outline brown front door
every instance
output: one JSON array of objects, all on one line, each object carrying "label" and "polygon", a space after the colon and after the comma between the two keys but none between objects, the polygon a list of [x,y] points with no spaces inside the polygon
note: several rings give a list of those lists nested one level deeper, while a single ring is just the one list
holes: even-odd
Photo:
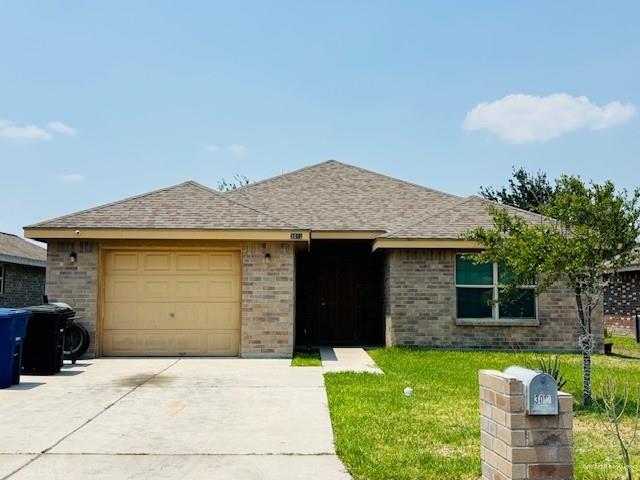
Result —
[{"label": "brown front door", "polygon": [[384,343],[384,319],[382,309],[382,256],[371,253],[371,242],[347,241],[316,241],[312,245],[310,251],[298,251],[296,257],[296,344],[300,347],[315,345],[378,345]]},{"label": "brown front door", "polygon": [[357,305],[356,276],[353,263],[343,260],[339,261],[327,259],[317,263],[318,322],[318,340],[322,343],[348,343],[357,341]]}]

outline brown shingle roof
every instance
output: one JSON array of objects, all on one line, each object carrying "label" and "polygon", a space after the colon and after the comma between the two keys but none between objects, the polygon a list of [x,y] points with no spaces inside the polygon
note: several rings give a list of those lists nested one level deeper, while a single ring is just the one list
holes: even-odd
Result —
[{"label": "brown shingle roof", "polygon": [[144,229],[223,229],[227,230],[262,229],[286,229],[297,228],[291,224],[208,188],[193,181],[188,181],[177,185],[60,217],[35,224],[25,228],[121,228]]},{"label": "brown shingle roof", "polygon": [[535,223],[552,220],[547,217],[513,207],[499,204],[477,196],[470,196],[448,208],[427,217],[413,224],[406,226],[381,237],[386,238],[409,239],[458,239],[470,230],[479,227],[490,228],[494,226],[493,219],[488,210],[488,206],[495,206],[507,209],[509,213],[519,216],[528,222]]},{"label": "brown shingle roof", "polygon": [[460,201],[460,197],[430,189],[353,166],[332,160],[252,184],[227,193],[227,197],[247,203],[306,228],[314,230],[370,230],[391,231],[417,221],[430,213],[435,213]]},{"label": "brown shingle roof", "polygon": [[27,241],[15,235],[6,233],[0,232],[0,262],[26,264],[40,266],[45,266],[47,255],[46,249]]},{"label": "brown shingle roof", "polygon": [[[362,231],[366,230],[381,231],[381,238],[434,239],[457,239],[470,229],[480,226],[491,227],[493,223],[486,207],[497,204],[476,196],[461,198],[332,160],[249,185],[223,194],[192,181],[35,224],[27,228],[65,228],[69,229],[96,228],[248,230],[286,230],[293,229]],[[545,217],[511,207],[504,207],[530,221],[540,221]]]}]

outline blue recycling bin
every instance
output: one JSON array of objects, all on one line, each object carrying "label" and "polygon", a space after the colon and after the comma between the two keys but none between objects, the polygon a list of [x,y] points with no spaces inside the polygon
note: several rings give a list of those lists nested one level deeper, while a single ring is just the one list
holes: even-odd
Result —
[{"label": "blue recycling bin", "polygon": [[20,379],[22,348],[27,325],[31,312],[24,310],[0,308],[0,388],[6,388],[18,383]]}]

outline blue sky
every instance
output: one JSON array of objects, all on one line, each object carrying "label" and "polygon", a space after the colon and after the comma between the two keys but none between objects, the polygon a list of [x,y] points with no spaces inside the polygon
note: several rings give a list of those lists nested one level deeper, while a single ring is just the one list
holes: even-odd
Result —
[{"label": "blue sky", "polygon": [[545,170],[552,176],[570,172],[600,181],[609,178],[622,187],[635,188],[639,183],[640,38],[638,34],[639,2],[503,2],[341,1],[207,2],[0,2],[0,188],[4,197],[0,229],[20,234],[22,225],[190,179],[215,187],[219,178],[239,173],[256,180],[332,158],[461,195],[477,193],[479,186],[504,184],[513,165]]}]

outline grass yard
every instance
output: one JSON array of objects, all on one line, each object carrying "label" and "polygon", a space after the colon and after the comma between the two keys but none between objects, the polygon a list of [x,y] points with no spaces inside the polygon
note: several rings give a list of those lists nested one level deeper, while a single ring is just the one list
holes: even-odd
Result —
[{"label": "grass yard", "polygon": [[291,364],[292,366],[301,367],[312,366],[317,367],[322,366],[319,350],[316,349],[308,351],[298,351],[294,352]]},{"label": "grass yard", "polygon": [[[479,407],[477,377],[478,370],[485,368],[502,370],[511,364],[522,364],[526,358],[533,359],[534,355],[513,353],[445,351],[390,348],[373,350],[369,353],[386,374],[381,376],[367,374],[341,373],[325,375],[330,407],[338,454],[355,479],[476,479],[480,477]],[[581,356],[572,354],[560,355],[567,382],[564,390],[574,394],[574,438],[576,479],[611,480],[624,477],[615,440],[608,434],[596,410],[581,407]],[[632,341],[615,339],[614,351],[622,355],[610,357],[594,355],[593,372],[595,393],[608,376],[640,384],[640,348]],[[633,453],[636,475],[640,475],[640,448],[637,444]],[[413,397],[404,397],[403,390],[408,385],[414,389]],[[632,415],[628,414],[627,425],[631,426]],[[640,401],[635,390],[634,399]]]},{"label": "grass yard", "polygon": [[640,359],[640,346],[636,342],[634,338],[626,337],[613,337],[613,353],[617,356],[625,356]]}]

